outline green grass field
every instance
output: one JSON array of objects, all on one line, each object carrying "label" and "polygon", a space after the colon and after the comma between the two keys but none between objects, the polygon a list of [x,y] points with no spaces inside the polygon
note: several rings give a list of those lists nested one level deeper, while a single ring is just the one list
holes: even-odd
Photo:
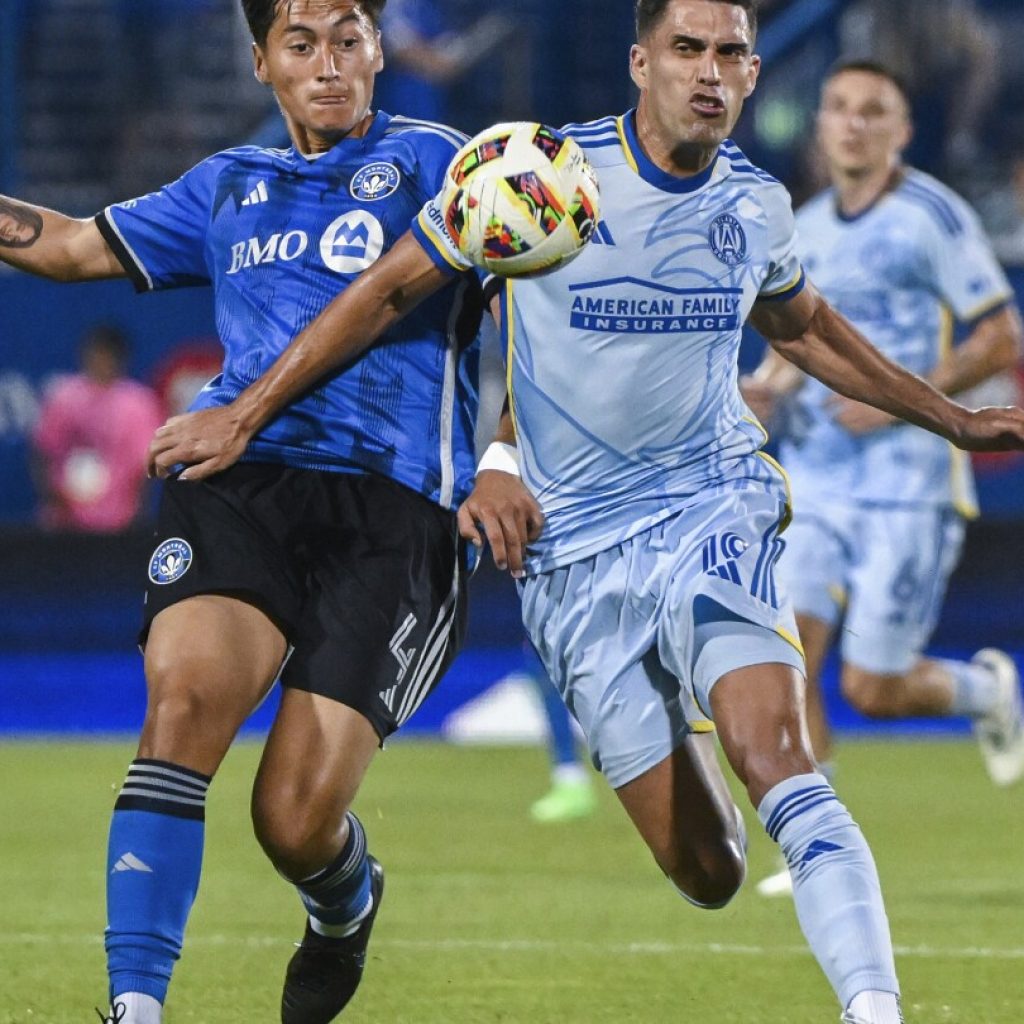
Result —
[{"label": "green grass field", "polygon": [[[727,910],[704,914],[685,905],[662,879],[609,791],[594,819],[569,825],[533,825],[525,810],[546,785],[545,755],[536,749],[468,749],[396,742],[376,763],[358,804],[376,855],[387,865],[387,887],[364,984],[344,1019],[355,1024],[534,1024],[698,1021],[706,1024],[834,1024],[839,1016],[831,992],[805,948],[789,901],[763,901],[748,885]],[[1022,1024],[1024,1011],[1024,790],[996,792],[987,784],[974,747],[962,742],[850,743],[841,749],[840,789],[874,846],[885,888],[910,1024]],[[7,743],[0,747],[0,1024],[83,1024],[104,998],[102,865],[109,809],[132,752],[128,743]],[[303,919],[295,896],[264,861],[250,832],[247,804],[258,746],[244,743],[232,753],[211,791],[204,881],[166,1010],[166,1024],[270,1024],[277,1019],[280,978]],[[750,813],[752,879],[773,867],[773,849]]]}]

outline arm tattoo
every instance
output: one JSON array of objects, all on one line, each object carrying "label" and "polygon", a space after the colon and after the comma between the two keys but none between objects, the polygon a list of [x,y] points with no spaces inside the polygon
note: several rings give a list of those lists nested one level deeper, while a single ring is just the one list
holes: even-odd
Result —
[{"label": "arm tattoo", "polygon": [[6,199],[0,198],[0,248],[30,248],[38,240],[43,230],[43,218],[37,211],[28,206]]}]

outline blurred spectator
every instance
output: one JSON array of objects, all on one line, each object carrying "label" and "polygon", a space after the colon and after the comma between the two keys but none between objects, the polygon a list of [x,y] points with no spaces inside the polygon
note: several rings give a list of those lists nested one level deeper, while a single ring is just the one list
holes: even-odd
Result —
[{"label": "blurred spectator", "polygon": [[871,58],[898,70],[912,97],[916,135],[908,151],[908,161],[930,172],[964,172],[981,152],[981,131],[1001,84],[1000,41],[991,21],[973,0],[858,0],[843,17],[841,27],[843,58]]},{"label": "blurred spectator", "polygon": [[386,72],[376,82],[375,106],[390,113],[447,123],[451,117],[448,107],[448,87],[498,48],[514,30],[514,23],[503,15],[489,14],[456,31],[448,28],[448,18],[440,0],[389,0],[382,17],[382,33]]},{"label": "blurred spectator", "polygon": [[153,432],[163,421],[163,412],[155,391],[125,376],[128,347],[124,335],[113,327],[99,326],[87,334],[80,349],[81,372],[58,380],[45,400],[33,435],[41,500],[40,521],[46,528],[106,532],[119,531],[131,525],[139,516],[146,479],[144,457]]}]

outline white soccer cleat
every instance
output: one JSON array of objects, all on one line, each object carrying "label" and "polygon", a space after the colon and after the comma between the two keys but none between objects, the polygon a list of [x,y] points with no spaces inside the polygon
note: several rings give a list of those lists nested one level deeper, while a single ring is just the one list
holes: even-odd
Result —
[{"label": "white soccer cleat", "polygon": [[755,887],[758,894],[766,898],[777,898],[785,896],[792,896],[793,890],[792,876],[787,866],[783,863],[781,870],[766,877],[757,883]]},{"label": "white soccer cleat", "polygon": [[1024,701],[1021,694],[1019,673],[1013,660],[1003,652],[990,647],[977,652],[971,661],[989,670],[994,676],[999,686],[1000,698],[994,709],[988,715],[975,720],[973,727],[990,777],[996,785],[1005,787],[1018,782],[1024,775]]}]

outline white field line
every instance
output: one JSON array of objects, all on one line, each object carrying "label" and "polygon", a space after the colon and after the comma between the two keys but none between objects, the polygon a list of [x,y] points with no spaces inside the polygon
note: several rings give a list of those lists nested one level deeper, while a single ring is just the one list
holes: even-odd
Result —
[{"label": "white field line", "polygon": [[[596,942],[545,940],[459,939],[416,940],[393,939],[375,939],[373,947],[429,952],[466,950],[483,952],[524,953],[582,953],[643,956],[650,955],[699,955],[753,957],[805,957],[811,955],[805,946],[765,946],[720,943],[616,942]],[[895,946],[895,952],[898,957],[931,960],[1024,960],[1024,948],[950,947],[917,946]],[[25,932],[0,932],[0,945],[100,946],[103,941],[101,935],[59,935]],[[252,948],[285,947],[291,944],[280,937],[258,936],[198,935],[186,939],[186,948],[232,946]]]}]

